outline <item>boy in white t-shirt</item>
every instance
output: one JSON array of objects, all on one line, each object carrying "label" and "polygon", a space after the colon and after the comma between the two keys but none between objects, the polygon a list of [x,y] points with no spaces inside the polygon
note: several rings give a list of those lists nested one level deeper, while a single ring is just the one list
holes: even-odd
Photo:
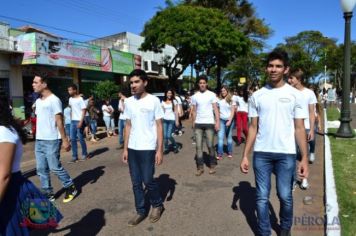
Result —
[{"label": "boy in white t-shirt", "polygon": [[249,104],[249,116],[251,119],[246,143],[241,163],[240,168],[243,173],[248,173],[249,169],[249,154],[254,143],[253,166],[256,185],[256,200],[257,220],[258,224],[257,228],[259,235],[271,235],[271,230],[269,204],[269,199],[271,184],[271,176],[273,172],[276,177],[277,194],[281,204],[280,213],[280,219],[281,235],[285,236],[290,235],[290,231],[293,223],[293,202],[292,187],[296,165],[296,151],[295,138],[301,150],[302,158],[298,168],[298,173],[300,178],[307,178],[308,174],[308,164],[306,148],[306,136],[303,119],[307,118],[300,101],[300,93],[294,88],[284,82],[283,77],[287,74],[289,69],[288,62],[288,56],[286,52],[279,50],[275,50],[268,55],[267,60],[266,70],[269,80],[268,85],[255,92],[250,99]]},{"label": "boy in white t-shirt", "polygon": [[[148,81],[147,75],[144,70],[136,69],[129,74],[131,91],[133,95],[125,100],[125,106],[124,111],[126,120],[125,129],[124,147],[123,158],[123,162],[129,164],[131,178],[135,200],[136,214],[128,223],[129,226],[135,226],[145,219],[148,213],[145,206],[145,191],[146,189],[152,209],[149,219],[153,223],[160,219],[163,209],[163,204],[158,184],[154,178],[155,165],[161,165],[163,158],[163,134],[162,119],[164,115],[159,99],[145,91]],[[144,191],[143,184],[146,186]]]},{"label": "boy in white t-shirt", "polygon": [[[304,110],[308,117],[304,121],[304,125],[306,130],[308,145],[309,143],[309,162],[312,163],[315,161],[315,115],[317,100],[314,91],[313,91],[303,86],[304,73],[301,69],[298,69],[291,71],[291,72],[288,78],[288,83],[298,90],[301,94],[301,98],[302,104]],[[307,189],[309,186],[308,182],[306,178],[301,180],[300,189]],[[300,157],[299,152],[297,152],[297,158],[299,161]]]},{"label": "boy in white t-shirt", "polygon": [[217,104],[218,98],[217,100],[216,94],[212,92],[207,89],[207,76],[201,76],[198,81],[199,85],[199,91],[195,93],[192,97],[192,114],[193,128],[195,129],[196,147],[196,161],[197,169],[196,176],[201,176],[204,172],[203,147],[203,140],[204,132],[206,137],[210,160],[209,170],[209,174],[216,174],[216,169],[217,161],[215,157],[214,140],[215,131],[218,132],[220,127],[220,119],[219,110]]},{"label": "boy in white t-shirt", "polygon": [[68,87],[68,93],[70,96],[69,101],[69,105],[71,108],[71,118],[70,137],[72,148],[72,159],[69,163],[75,163],[78,161],[77,138],[78,137],[81,145],[82,151],[82,157],[78,160],[83,161],[90,158],[90,155],[88,155],[86,143],[84,137],[84,126],[85,128],[84,119],[87,108],[83,99],[78,93],[77,85],[73,84]]},{"label": "boy in white t-shirt", "polygon": [[70,151],[70,144],[66,136],[63,119],[62,110],[62,104],[58,97],[53,94],[48,87],[48,79],[41,76],[35,76],[33,80],[32,86],[35,92],[40,93],[41,97],[36,100],[37,130],[35,147],[36,165],[37,174],[39,175],[41,184],[42,191],[46,194],[50,201],[54,201],[53,189],[50,178],[50,171],[57,175],[66,191],[66,192],[63,202],[68,202],[74,199],[77,191],[71,178],[61,164],[60,159],[60,150],[62,145],[66,151]]}]

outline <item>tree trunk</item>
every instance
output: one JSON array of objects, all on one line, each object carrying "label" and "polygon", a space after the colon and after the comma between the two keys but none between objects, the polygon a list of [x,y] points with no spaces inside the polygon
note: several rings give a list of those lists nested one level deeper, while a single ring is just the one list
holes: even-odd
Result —
[{"label": "tree trunk", "polygon": [[222,84],[221,83],[221,66],[219,65],[217,65],[217,69],[216,73],[218,74],[216,74],[217,78],[216,76],[217,82],[216,90],[218,93],[221,89]]}]

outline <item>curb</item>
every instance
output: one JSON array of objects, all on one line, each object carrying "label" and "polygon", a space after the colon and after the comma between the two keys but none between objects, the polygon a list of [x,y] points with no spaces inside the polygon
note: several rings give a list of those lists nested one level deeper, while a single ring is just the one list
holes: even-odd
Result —
[{"label": "curb", "polygon": [[326,220],[325,224],[326,230],[326,236],[341,236],[341,230],[339,218],[339,206],[337,200],[336,187],[333,169],[332,160],[330,141],[329,137],[327,135],[328,130],[327,125],[327,117],[326,110],[324,107],[324,134],[325,132],[324,141],[324,147],[325,159],[324,163],[325,167],[325,196],[326,200],[325,204],[326,214]]}]

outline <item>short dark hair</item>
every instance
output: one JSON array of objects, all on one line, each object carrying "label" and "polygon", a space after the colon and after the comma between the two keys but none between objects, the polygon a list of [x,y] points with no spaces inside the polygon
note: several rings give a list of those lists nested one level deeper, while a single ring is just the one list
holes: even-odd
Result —
[{"label": "short dark hair", "polygon": [[68,86],[68,88],[72,88],[72,89],[77,91],[78,90],[78,86],[76,84],[72,84]]},{"label": "short dark hair", "polygon": [[277,48],[275,49],[267,55],[266,62],[266,66],[268,66],[269,62],[273,61],[274,60],[281,60],[286,68],[287,67],[289,66],[289,59],[288,55],[286,51],[280,48]]},{"label": "short dark hair", "polygon": [[134,69],[129,75],[129,79],[131,79],[131,78],[136,76],[140,78],[140,79],[144,81],[148,81],[148,76],[146,72],[144,70],[140,69]]},{"label": "short dark hair", "polygon": [[45,83],[47,84],[47,88],[49,88],[50,82],[49,77],[47,75],[43,74],[35,74],[35,77],[39,77],[41,82],[41,83]]},{"label": "short dark hair", "polygon": [[291,70],[291,73],[290,71],[289,76],[291,76],[295,77],[300,81],[303,83],[304,81],[304,73],[302,69],[298,68]]},{"label": "short dark hair", "polygon": [[198,84],[201,80],[204,80],[207,84],[208,80],[208,79],[206,75],[202,75],[198,77],[198,82],[197,80]]}]

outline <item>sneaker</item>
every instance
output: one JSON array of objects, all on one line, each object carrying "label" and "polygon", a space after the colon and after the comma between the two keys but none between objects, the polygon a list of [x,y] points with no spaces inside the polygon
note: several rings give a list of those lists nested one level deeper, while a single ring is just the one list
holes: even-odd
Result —
[{"label": "sneaker", "polygon": [[176,137],[177,136],[176,133],[172,133],[172,137]]},{"label": "sneaker", "polygon": [[163,155],[165,155],[169,154],[170,151],[169,150],[165,150],[163,153]]},{"label": "sneaker", "polygon": [[309,188],[308,180],[307,179],[303,179],[300,186],[301,189],[305,190]]},{"label": "sneaker", "polygon": [[91,139],[90,140],[90,141],[95,143],[96,141],[97,143],[97,140],[93,138]]},{"label": "sneaker", "polygon": [[229,153],[227,157],[230,159],[232,159],[233,158],[232,153]]},{"label": "sneaker", "polygon": [[216,166],[214,166],[212,165],[209,170],[209,174],[215,174],[216,172]]},{"label": "sneaker", "polygon": [[73,200],[77,194],[78,193],[77,190],[74,185],[72,185],[66,189],[65,194],[63,201],[63,203],[67,203]]},{"label": "sneaker", "polygon": [[158,206],[160,207],[153,207],[151,211],[151,213],[149,217],[150,222],[153,223],[157,222],[161,217],[162,213],[164,209],[163,206]]},{"label": "sneaker", "polygon": [[173,151],[176,155],[179,151],[179,147],[175,147]]},{"label": "sneaker", "polygon": [[124,144],[120,144],[119,149],[123,149],[124,148]]},{"label": "sneaker", "polygon": [[196,145],[196,142],[194,141],[192,141],[192,145]]},{"label": "sneaker", "polygon": [[198,168],[196,174],[194,175],[199,176],[200,176],[204,173],[204,169],[202,168]]},{"label": "sneaker", "polygon": [[181,131],[178,131],[178,135],[181,136],[183,135],[183,131],[179,130]]},{"label": "sneaker", "polygon": [[309,163],[312,164],[315,160],[315,153],[310,153],[309,159]]},{"label": "sneaker", "polygon": [[140,214],[136,214],[133,218],[128,221],[128,226],[135,226],[137,225],[145,219],[145,216]]},{"label": "sneaker", "polygon": [[47,193],[46,195],[47,199],[51,202],[54,202],[55,201],[55,197],[53,193]]},{"label": "sneaker", "polygon": [[219,155],[215,158],[218,160],[222,160],[222,155]]},{"label": "sneaker", "polygon": [[66,163],[70,164],[73,164],[78,162],[77,158],[76,160],[71,160]]}]

